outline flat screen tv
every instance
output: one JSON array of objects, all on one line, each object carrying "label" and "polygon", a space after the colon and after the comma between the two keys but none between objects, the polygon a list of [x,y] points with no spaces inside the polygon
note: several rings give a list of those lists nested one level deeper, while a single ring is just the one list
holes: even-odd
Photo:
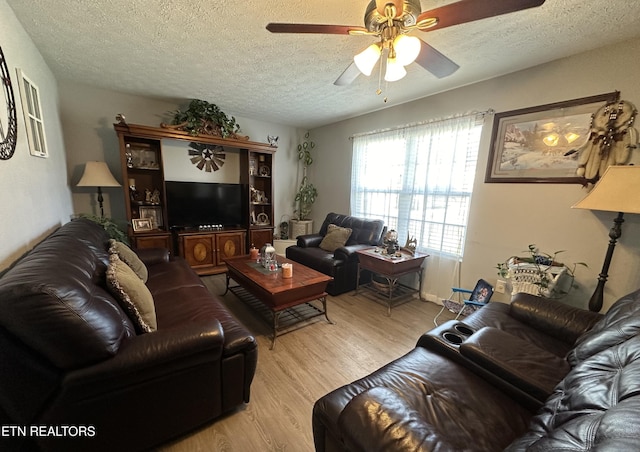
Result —
[{"label": "flat screen tv", "polygon": [[181,228],[189,229],[207,225],[221,225],[227,227],[246,226],[247,220],[244,214],[244,204],[247,197],[247,185],[220,183],[166,181],[165,185],[167,200],[168,217],[169,225],[172,229]]}]

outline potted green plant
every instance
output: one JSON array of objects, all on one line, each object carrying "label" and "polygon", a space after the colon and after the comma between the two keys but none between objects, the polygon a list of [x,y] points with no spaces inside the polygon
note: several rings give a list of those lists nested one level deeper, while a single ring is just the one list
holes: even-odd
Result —
[{"label": "potted green plant", "polygon": [[310,151],[315,148],[315,143],[309,139],[309,131],[304,135],[305,141],[298,145],[298,158],[302,165],[302,177],[300,185],[295,195],[294,201],[295,205],[294,214],[296,218],[291,220],[292,226],[292,237],[311,233],[313,228],[313,222],[310,218],[313,203],[315,202],[318,195],[317,189],[309,180],[307,173],[308,168],[313,162],[313,158]]},{"label": "potted green plant", "polygon": [[530,244],[525,252],[526,256],[512,256],[504,262],[497,264],[498,276],[512,280],[513,292],[524,292],[549,298],[560,298],[568,294],[570,290],[574,287],[575,271],[578,265],[588,267],[586,263],[580,262],[574,263],[569,266],[557,260],[557,256],[565,251],[556,251],[552,254],[539,251],[535,244]]},{"label": "potted green plant", "polygon": [[103,217],[83,213],[78,215],[79,218],[85,218],[101,225],[105,230],[111,238],[129,245],[129,241],[127,235],[124,230],[117,225],[111,218]]},{"label": "potted green plant", "polygon": [[188,132],[192,135],[216,135],[225,138],[246,139],[249,137],[239,136],[240,127],[233,116],[229,117],[216,105],[203,100],[193,99],[186,110],[179,110],[168,112],[174,116],[170,125],[162,123],[161,127],[183,130]]}]

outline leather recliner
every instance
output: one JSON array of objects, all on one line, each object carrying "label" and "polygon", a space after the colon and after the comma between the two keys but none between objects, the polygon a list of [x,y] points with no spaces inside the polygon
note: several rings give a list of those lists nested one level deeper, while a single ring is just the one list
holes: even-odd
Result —
[{"label": "leather recliner", "polygon": [[[356,251],[380,244],[385,228],[382,220],[369,220],[330,212],[326,217],[318,233],[297,236],[297,245],[286,248],[286,257],[334,278],[328,283],[327,292],[331,295],[337,295],[355,289],[357,281],[358,258]],[[319,246],[327,232],[329,224],[352,229],[352,233],[344,246],[337,249],[333,252],[325,251]],[[370,276],[368,272],[363,272],[361,282],[367,281]]]}]

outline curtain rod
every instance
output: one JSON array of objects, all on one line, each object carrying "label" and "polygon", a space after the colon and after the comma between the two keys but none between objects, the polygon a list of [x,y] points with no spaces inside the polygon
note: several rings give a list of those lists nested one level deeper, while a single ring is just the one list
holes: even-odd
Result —
[{"label": "curtain rod", "polygon": [[371,131],[359,133],[354,134],[349,137],[349,139],[381,133],[390,131],[403,129],[441,122],[456,118],[460,118],[468,116],[482,116],[484,119],[484,116],[494,114],[495,112],[492,108],[484,111],[473,111],[442,118],[436,118],[408,124],[387,128],[382,129],[378,129]]}]

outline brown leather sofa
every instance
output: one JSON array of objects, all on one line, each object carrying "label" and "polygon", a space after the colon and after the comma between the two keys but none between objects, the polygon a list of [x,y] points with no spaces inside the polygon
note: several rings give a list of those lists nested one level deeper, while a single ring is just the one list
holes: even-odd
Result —
[{"label": "brown leather sofa", "polygon": [[251,384],[257,361],[256,340],[206,288],[184,260],[170,257],[166,250],[142,250],[138,252],[149,272],[147,286],[152,293],[157,316],[158,330],[150,333],[137,334],[131,321],[105,287],[105,272],[109,259],[107,251],[108,237],[100,225],[80,218],[62,226],[7,271],[0,280],[0,426],[12,425],[24,429],[0,437],[0,450],[144,450],[189,431],[220,416],[249,401]]},{"label": "brown leather sofa", "polygon": [[[384,224],[382,220],[369,220],[330,212],[326,217],[318,233],[298,236],[296,245],[286,248],[286,257],[334,278],[328,283],[327,292],[333,296],[355,289],[357,280],[358,259],[356,250],[370,247],[380,243],[384,232]],[[352,232],[346,244],[332,252],[326,251],[318,247],[327,233],[329,223],[345,228],[351,228]],[[365,274],[361,282],[367,281]]]},{"label": "brown leather sofa", "polygon": [[333,391],[315,402],[313,413],[314,440],[317,451],[349,450],[354,451],[479,451],[638,450],[640,434],[640,290],[617,301],[604,316],[564,305],[560,302],[522,294],[516,295],[511,304],[492,303],[461,321],[451,321],[424,334],[410,352],[367,376]]}]

